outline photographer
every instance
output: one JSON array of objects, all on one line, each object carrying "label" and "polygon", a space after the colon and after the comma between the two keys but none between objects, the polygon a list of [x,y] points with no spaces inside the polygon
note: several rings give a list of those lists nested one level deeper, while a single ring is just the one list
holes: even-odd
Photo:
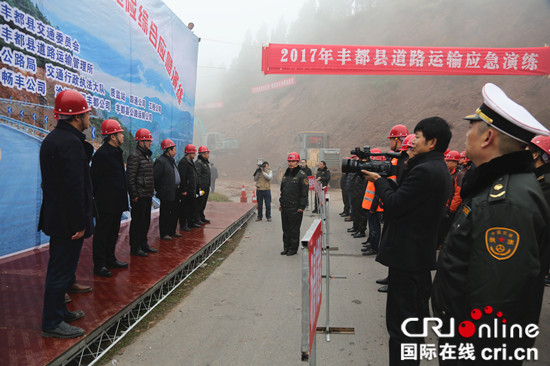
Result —
[{"label": "photographer", "polygon": [[[321,161],[319,164],[319,167],[316,173],[316,180],[318,180],[323,188],[327,186],[330,181],[330,171],[327,167],[325,161]],[[315,199],[315,208],[313,212],[314,213],[318,213],[318,199]]]},{"label": "photographer", "polygon": [[262,211],[264,202],[266,207],[265,210],[266,218],[268,222],[271,222],[271,199],[270,182],[272,178],[272,172],[267,161],[262,161],[254,173],[253,177],[256,184],[256,192],[258,208],[258,213],[257,217],[255,221],[261,221],[263,217]]},{"label": "photographer", "polygon": [[402,364],[401,355],[401,345],[407,343],[421,343],[424,339],[407,337],[401,329],[402,321],[412,317],[417,317],[421,320],[416,324],[422,324],[422,319],[430,314],[428,305],[431,289],[431,270],[435,269],[436,259],[436,247],[438,228],[446,202],[451,190],[449,172],[443,158],[443,154],[447,148],[452,135],[449,126],[446,121],[439,117],[432,117],[420,121],[415,128],[416,139],[414,145],[415,156],[408,161],[408,168],[397,190],[392,189],[387,179],[382,178],[378,173],[362,170],[367,180],[374,182],[376,192],[384,204],[385,226],[376,260],[389,268],[386,314],[387,329],[390,336],[389,344],[390,364]]}]

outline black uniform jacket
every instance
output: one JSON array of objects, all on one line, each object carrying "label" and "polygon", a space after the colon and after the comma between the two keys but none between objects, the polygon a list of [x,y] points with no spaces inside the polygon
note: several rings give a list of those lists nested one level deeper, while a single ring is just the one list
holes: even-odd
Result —
[{"label": "black uniform jacket", "polygon": [[321,178],[320,182],[323,187],[327,186],[330,181],[330,176],[331,178],[330,171],[326,166],[324,169],[318,169],[316,173],[316,178]]},{"label": "black uniform jacket", "polygon": [[301,168],[304,173],[309,177],[309,176],[313,176],[312,170],[306,165],[304,168]]},{"label": "black uniform jacket", "polygon": [[197,192],[197,174],[194,162],[187,157],[183,157],[178,164],[178,171],[180,175],[180,181],[181,179],[180,188],[180,192],[187,192],[188,197],[194,198]]},{"label": "black uniform jacket", "polygon": [[550,206],[550,164],[546,164],[542,166],[539,166],[541,167],[535,169],[535,174],[539,183],[541,186],[546,201]]},{"label": "black uniform jacket", "polygon": [[153,163],[151,158],[152,152],[137,146],[135,150],[130,153],[127,160],[127,168],[128,190],[131,200],[137,197],[148,198],[152,198],[154,194],[154,184]]},{"label": "black uniform jacket", "polygon": [[99,216],[102,214],[118,214],[128,210],[128,201],[127,184],[124,163],[121,149],[113,146],[108,143],[104,143],[94,154],[92,159],[91,172],[93,187],[95,207]]},{"label": "black uniform jacket", "polygon": [[308,198],[309,184],[308,177],[304,171],[298,167],[293,169],[287,168],[281,181],[280,190],[281,194],[279,200],[282,208],[295,208],[304,210],[308,203]]},{"label": "black uniform jacket", "polygon": [[85,135],[69,124],[60,121],[57,126],[43,141],[40,150],[40,161],[42,181],[43,198],[38,229],[50,236],[63,237],[70,237],[86,228],[85,237],[93,235],[92,204],[92,184],[89,164],[93,151],[92,145],[85,141]]},{"label": "black uniform jacket", "polygon": [[175,170],[176,168],[175,163],[173,158],[166,155],[167,154],[163,154],[155,160],[153,168],[154,172],[154,176],[156,195],[160,200],[173,201],[176,199]]},{"label": "black uniform jacket", "polygon": [[433,286],[433,309],[436,314],[455,318],[457,324],[470,317],[470,313],[474,308],[482,309],[491,305],[495,311],[502,311],[509,325],[516,323],[538,323],[544,286],[544,264],[540,262],[548,248],[548,223],[550,213],[540,186],[533,173],[533,162],[530,152],[520,151],[501,156],[477,167],[463,184],[461,194],[463,201],[454,219],[439,256],[438,269]]},{"label": "black uniform jacket", "polygon": [[376,260],[386,266],[409,271],[422,271],[434,269],[436,264],[436,252],[438,229],[445,205],[451,189],[450,184],[450,174],[444,161],[442,152],[432,151],[416,156],[408,161],[408,170],[400,186],[394,191],[386,179],[380,178],[375,183],[376,192],[384,206],[384,217],[385,223],[382,235],[380,247]]},{"label": "black uniform jacket", "polygon": [[199,155],[195,163],[196,170],[197,174],[197,183],[199,188],[209,188],[211,184],[210,167],[208,160]]}]

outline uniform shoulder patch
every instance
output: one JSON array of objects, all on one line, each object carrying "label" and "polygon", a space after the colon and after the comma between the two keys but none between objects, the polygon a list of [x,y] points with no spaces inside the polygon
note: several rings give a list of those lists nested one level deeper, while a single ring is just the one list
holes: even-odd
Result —
[{"label": "uniform shoulder patch", "polygon": [[508,187],[509,175],[504,175],[506,176],[501,177],[495,182],[493,184],[492,188],[491,188],[489,193],[488,202],[491,202],[503,200],[506,198],[507,188]]},{"label": "uniform shoulder patch", "polygon": [[309,185],[309,180],[307,177],[305,180],[304,178],[304,183],[305,185]]},{"label": "uniform shoulder patch", "polygon": [[494,227],[486,230],[485,236],[486,248],[491,256],[498,260],[505,260],[511,258],[517,250],[520,238],[518,233],[514,230],[502,227]]}]

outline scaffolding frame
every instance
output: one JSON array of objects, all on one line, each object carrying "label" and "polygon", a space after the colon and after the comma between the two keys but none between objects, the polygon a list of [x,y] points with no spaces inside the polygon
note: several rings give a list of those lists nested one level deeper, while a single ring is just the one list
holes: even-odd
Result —
[{"label": "scaffolding frame", "polygon": [[91,332],[87,337],[49,364],[54,365],[93,365],[98,361],[126,335],[158,305],[165,299],[196,270],[201,266],[243,226],[254,214],[255,208],[252,208],[222,232],[184,263],[163,279],[98,328]]}]

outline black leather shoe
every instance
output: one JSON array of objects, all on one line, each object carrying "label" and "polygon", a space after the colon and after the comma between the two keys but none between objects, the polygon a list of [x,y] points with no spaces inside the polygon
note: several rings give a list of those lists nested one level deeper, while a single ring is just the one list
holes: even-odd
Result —
[{"label": "black leather shoe", "polygon": [[199,225],[199,227],[205,223],[201,220],[197,220],[196,222],[195,220],[195,225]]},{"label": "black leather shoe", "polygon": [[205,218],[204,218],[200,220],[204,223],[208,223],[206,224],[211,223],[211,220],[209,220]]},{"label": "black leather shoe", "polygon": [[70,325],[65,322],[61,322],[56,328],[49,330],[43,330],[42,335],[43,337],[66,338],[64,339],[72,338],[76,338],[84,335],[84,329]]},{"label": "black leather shoe", "polygon": [[316,213],[315,214],[320,212],[317,210],[313,210],[312,213]]},{"label": "black leather shoe", "polygon": [[368,248],[365,252],[361,253],[365,256],[369,256],[378,254],[376,253],[378,252],[372,249],[373,248]]},{"label": "black leather shoe", "polygon": [[365,232],[357,232],[351,236],[354,238],[361,238],[366,236]]},{"label": "black leather shoe", "polygon": [[201,226],[194,223],[190,225],[189,224],[189,228],[200,228]]},{"label": "black leather shoe", "polygon": [[118,260],[114,262],[107,265],[107,268],[110,269],[117,269],[128,268],[128,263],[123,262],[119,262]]},{"label": "black leather shoe", "polygon": [[387,293],[388,291],[388,285],[387,285],[380,287],[378,290],[378,292]]},{"label": "black leather shoe", "polygon": [[340,213],[339,216],[342,217],[346,217],[350,215],[347,213]]},{"label": "black leather shoe", "polygon": [[184,226],[180,228],[180,231],[184,231],[189,232],[191,230],[190,227],[186,226]]},{"label": "black leather shoe", "polygon": [[366,241],[361,243],[363,244],[361,245],[367,246],[371,246],[371,242],[370,244],[369,240]]},{"label": "black leather shoe", "polygon": [[386,277],[387,278],[376,280],[377,285],[378,284],[387,285],[388,283],[388,278]]},{"label": "black leather shoe", "polygon": [[280,253],[282,255],[286,255],[287,254],[287,250],[285,250]]},{"label": "black leather shoe", "polygon": [[285,254],[288,256],[292,256],[297,254],[297,251],[289,251]]},{"label": "black leather shoe", "polygon": [[106,267],[103,267],[99,268],[95,268],[94,270],[94,274],[98,276],[105,277],[112,277],[112,272],[110,272]]},{"label": "black leather shoe", "polygon": [[349,228],[348,227],[347,232],[353,233],[351,232],[355,232],[359,231],[357,229],[352,227],[353,228]]},{"label": "black leather shoe", "polygon": [[173,233],[171,236],[174,238],[178,238],[183,236],[182,235],[176,232],[177,233]]},{"label": "black leather shoe", "polygon": [[132,251],[129,253],[133,256],[143,257],[147,257],[148,255],[147,253],[140,249],[141,250],[136,251]]},{"label": "black leather shoe", "polygon": [[343,220],[347,222],[353,221],[354,220],[350,217],[347,217]]},{"label": "black leather shoe", "polygon": [[82,310],[78,310],[73,312],[69,311],[64,317],[64,321],[68,323],[71,322],[75,321],[81,318],[85,315],[83,311]]},{"label": "black leather shoe", "polygon": [[149,246],[146,246],[142,248],[143,251],[147,253],[156,253],[159,251],[156,249],[154,249]]},{"label": "black leather shoe", "polygon": [[367,247],[365,247],[361,249],[361,252],[366,252],[372,248],[369,246]]}]

